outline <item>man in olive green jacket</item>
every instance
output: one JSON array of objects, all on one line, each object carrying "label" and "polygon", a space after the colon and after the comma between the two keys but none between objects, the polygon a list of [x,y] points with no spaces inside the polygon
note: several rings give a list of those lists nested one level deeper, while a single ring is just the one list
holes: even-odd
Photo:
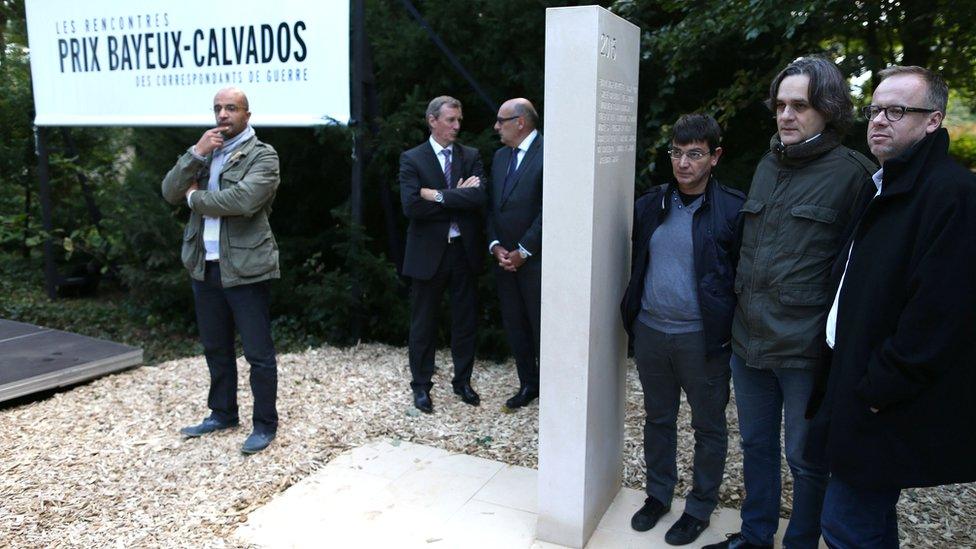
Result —
[{"label": "man in olive green jacket", "polygon": [[746,496],[741,509],[742,530],[715,547],[738,549],[771,547],[778,526],[781,495],[781,425],[785,425],[785,454],[793,479],[793,503],[790,521],[783,537],[784,548],[816,548],[820,535],[820,515],[827,479],[826,465],[805,458],[804,450],[809,424],[804,415],[815,381],[814,367],[823,359],[824,330],[832,296],[828,281],[832,265],[844,242],[844,235],[874,190],[870,175],[877,169],[866,157],[839,144],[854,118],[847,80],[831,61],[810,56],[792,62],[775,77],[769,91],[769,105],[776,115],[777,133],[771,138],[770,151],[759,162],[743,209],[742,240],[734,288],[738,300],[732,324],[732,374],[743,452],[743,473]]},{"label": "man in olive green jacket", "polygon": [[279,278],[278,249],[268,221],[279,180],[279,160],[273,148],[257,139],[253,129],[248,123],[250,116],[247,97],[239,88],[224,88],[215,95],[213,107],[217,127],[207,130],[196,144],[187,150],[163,179],[162,196],[173,205],[187,204],[192,211],[183,236],[181,260],[190,273],[198,325],[210,374],[208,404],[212,413],[199,424],[180,429],[186,437],[195,437],[238,425],[236,360],[234,329],[240,334],[245,357],[251,366],[250,383],[254,399],[253,430],[242,446],[242,452],[249,454],[263,450],[275,437],[278,420],[276,408],[277,369],[270,324],[270,279]]}]

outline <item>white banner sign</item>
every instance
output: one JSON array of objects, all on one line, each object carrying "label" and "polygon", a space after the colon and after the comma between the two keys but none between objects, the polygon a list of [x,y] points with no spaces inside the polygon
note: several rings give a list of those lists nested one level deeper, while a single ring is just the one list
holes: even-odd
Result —
[{"label": "white banner sign", "polygon": [[183,0],[26,0],[26,8],[37,125],[152,126],[208,126],[213,124],[212,99],[219,88],[237,86],[248,95],[254,126],[305,126],[335,122],[346,124],[349,118],[349,2],[344,0],[291,0],[218,2],[214,3]]}]

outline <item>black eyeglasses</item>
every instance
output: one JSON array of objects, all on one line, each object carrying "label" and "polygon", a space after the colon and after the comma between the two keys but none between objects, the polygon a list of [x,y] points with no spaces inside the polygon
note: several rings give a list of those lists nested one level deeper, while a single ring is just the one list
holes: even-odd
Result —
[{"label": "black eyeglasses", "polygon": [[515,115],[517,116],[505,117],[496,117],[497,123],[500,124],[504,124],[505,122],[519,118],[519,116]]},{"label": "black eyeglasses", "polygon": [[667,152],[672,159],[679,160],[685,155],[689,160],[696,161],[701,159],[710,154],[710,151],[704,151],[697,149],[686,151],[676,148],[669,148]]},{"label": "black eyeglasses", "polygon": [[911,107],[901,106],[889,106],[885,107],[877,105],[869,105],[862,107],[861,112],[866,119],[871,120],[875,118],[880,112],[884,112],[885,116],[888,121],[894,122],[902,119],[906,112],[910,112],[927,113],[938,112],[938,109],[931,109]]}]

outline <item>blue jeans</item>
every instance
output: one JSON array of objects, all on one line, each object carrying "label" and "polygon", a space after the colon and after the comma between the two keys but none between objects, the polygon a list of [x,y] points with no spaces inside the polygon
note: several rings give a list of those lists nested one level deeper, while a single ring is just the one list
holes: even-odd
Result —
[{"label": "blue jeans", "polygon": [[250,385],[254,399],[253,427],[256,432],[276,433],[278,421],[276,406],[277,375],[276,356],[271,334],[270,311],[270,286],[268,281],[223,288],[221,284],[219,263],[207,262],[204,282],[192,280],[198,326],[211,380],[207,406],[212,410],[211,416],[223,422],[236,422],[238,418],[237,391],[237,373],[235,343],[235,327],[240,336],[245,357],[250,365]]},{"label": "blue jeans", "polygon": [[804,448],[810,424],[803,415],[814,384],[813,371],[785,368],[757,369],[746,366],[742,358],[733,354],[731,364],[743,453],[743,470],[746,495],[741,512],[743,538],[750,543],[771,546],[778,526],[781,495],[781,424],[785,421],[785,453],[793,479],[793,504],[791,517],[782,544],[786,549],[817,547],[820,535],[820,517],[828,475],[826,465],[804,459]]},{"label": "blue jeans", "polygon": [[900,493],[897,488],[873,490],[854,487],[835,477],[831,477],[827,487],[822,518],[823,537],[829,547],[837,549],[883,549],[899,547],[896,506]]}]

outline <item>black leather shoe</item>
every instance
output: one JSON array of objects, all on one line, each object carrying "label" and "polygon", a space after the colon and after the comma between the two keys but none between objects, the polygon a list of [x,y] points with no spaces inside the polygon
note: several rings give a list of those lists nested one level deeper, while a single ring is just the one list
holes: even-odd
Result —
[{"label": "black leather shoe", "polygon": [[469,382],[459,387],[454,387],[454,393],[460,396],[462,401],[473,406],[478,406],[480,403],[480,397],[476,391],[472,387]]},{"label": "black leather shoe", "polygon": [[725,541],[713,544],[703,546],[703,549],[773,549],[773,545],[758,545],[747,542],[740,532],[731,534],[727,534]]},{"label": "black leather shoe", "polygon": [[644,505],[632,516],[631,525],[634,530],[642,532],[649,530],[655,526],[658,521],[662,516],[670,511],[670,506],[666,506],[655,498],[651,497],[646,497]]},{"label": "black leather shoe", "polygon": [[245,454],[254,454],[263,450],[274,440],[276,433],[272,432],[268,433],[267,432],[253,431],[244,442],[241,448],[241,452]]},{"label": "black leather shoe", "polygon": [[429,391],[424,389],[413,389],[414,404],[416,408],[425,413],[433,413],[433,406]]},{"label": "black leather shoe", "polygon": [[216,431],[230,428],[238,426],[238,421],[222,422],[212,417],[206,417],[200,424],[181,428],[180,433],[186,437],[191,438],[198,437]]},{"label": "black leather shoe", "polygon": [[509,409],[514,409],[528,405],[530,403],[539,396],[538,390],[525,387],[521,387],[517,393],[506,401],[505,406]]},{"label": "black leather shoe", "polygon": [[696,518],[684,512],[677,522],[675,522],[667,532],[665,538],[666,543],[677,546],[690,544],[696,540],[704,529],[708,527],[710,521]]}]

